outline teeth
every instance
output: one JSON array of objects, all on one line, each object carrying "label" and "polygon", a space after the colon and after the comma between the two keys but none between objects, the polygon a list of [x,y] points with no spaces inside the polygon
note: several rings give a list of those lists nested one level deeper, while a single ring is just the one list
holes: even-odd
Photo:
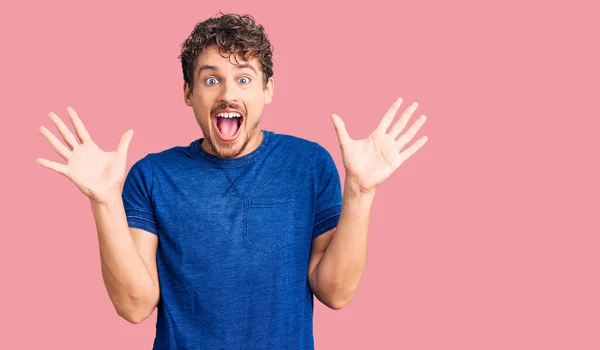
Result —
[{"label": "teeth", "polygon": [[241,116],[240,114],[233,112],[231,113],[220,113],[217,115],[218,117],[231,118],[240,118]]}]

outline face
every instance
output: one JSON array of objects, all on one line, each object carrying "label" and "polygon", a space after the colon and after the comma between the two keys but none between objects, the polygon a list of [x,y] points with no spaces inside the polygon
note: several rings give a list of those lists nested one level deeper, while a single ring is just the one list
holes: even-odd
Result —
[{"label": "face", "polygon": [[196,119],[202,130],[204,137],[202,148],[209,153],[222,158],[233,158],[242,156],[251,152],[260,145],[263,135],[259,128],[259,122],[265,105],[272,101],[274,85],[272,76],[266,85],[263,84],[263,72],[257,57],[245,62],[239,56],[237,60],[229,54],[220,54],[217,47],[213,45],[206,48],[199,56],[194,72],[194,89],[190,90],[188,84],[184,82],[184,96],[186,104],[193,108]]}]

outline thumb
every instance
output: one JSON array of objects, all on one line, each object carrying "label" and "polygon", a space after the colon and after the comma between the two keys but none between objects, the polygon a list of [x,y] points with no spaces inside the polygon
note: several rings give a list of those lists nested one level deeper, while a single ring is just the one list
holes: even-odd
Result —
[{"label": "thumb", "polygon": [[128,148],[134,132],[133,129],[128,129],[128,130],[124,132],[121,136],[119,143],[116,150],[118,153],[122,153],[127,154]]},{"label": "thumb", "polygon": [[345,124],[339,116],[335,114],[332,114],[331,116],[338,138],[341,147],[348,143],[351,139],[345,127]]}]

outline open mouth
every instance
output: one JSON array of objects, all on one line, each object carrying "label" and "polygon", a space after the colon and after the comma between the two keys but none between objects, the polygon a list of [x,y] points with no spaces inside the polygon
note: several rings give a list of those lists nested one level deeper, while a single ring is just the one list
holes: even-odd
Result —
[{"label": "open mouth", "polygon": [[239,135],[241,131],[242,122],[244,117],[241,113],[237,112],[229,111],[231,112],[222,112],[215,114],[212,118],[216,131],[218,138],[223,141],[228,142],[235,141]]}]

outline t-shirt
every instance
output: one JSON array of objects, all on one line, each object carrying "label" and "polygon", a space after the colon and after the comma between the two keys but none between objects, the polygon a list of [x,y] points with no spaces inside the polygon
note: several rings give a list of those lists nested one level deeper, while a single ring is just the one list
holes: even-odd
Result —
[{"label": "t-shirt", "polygon": [[202,137],[185,146],[177,146],[158,153],[151,153],[134,163],[124,182],[123,199],[129,227],[142,229],[158,236],[157,265],[161,294],[157,309],[155,349],[314,349],[313,326],[314,299],[308,283],[308,268],[312,239],[337,226],[341,210],[342,196],[339,175],[331,155],[319,143],[263,129],[264,136],[259,147],[250,153],[239,158],[223,159],[208,153],[201,148]]}]

